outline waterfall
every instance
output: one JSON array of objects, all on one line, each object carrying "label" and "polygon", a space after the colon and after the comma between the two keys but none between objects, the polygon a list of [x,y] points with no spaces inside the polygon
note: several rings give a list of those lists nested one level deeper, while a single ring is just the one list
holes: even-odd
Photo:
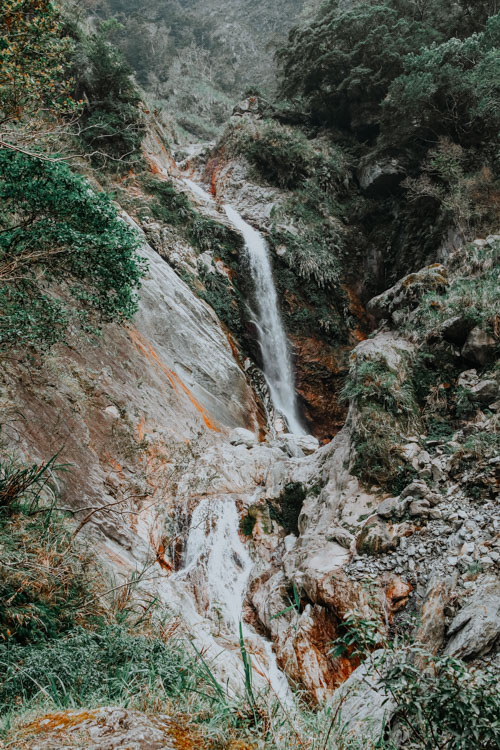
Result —
[{"label": "waterfall", "polygon": [[202,187],[192,180],[184,177],[184,182],[194,194],[202,200],[207,203],[215,203],[214,199],[205,191]]},{"label": "waterfall", "polygon": [[245,646],[252,659],[254,670],[264,677],[280,700],[290,705],[293,700],[287,680],[278,667],[271,643],[243,622],[243,604],[253,564],[252,560],[239,534],[239,517],[235,502],[232,498],[222,498],[206,497],[201,500],[193,511],[184,558],[183,568],[175,574],[174,579],[189,586],[204,602],[200,609],[204,609],[221,634],[228,634],[238,641],[241,622]]},{"label": "waterfall", "polygon": [[263,368],[269,387],[274,406],[287,420],[289,431],[297,435],[305,435],[298,412],[292,364],[287,340],[280,315],[277,295],[274,283],[268,249],[263,237],[252,227],[243,220],[239,213],[227,204],[224,208],[227,216],[231,222],[243,235],[251,272],[255,287],[255,299],[254,322],[256,326],[262,356]]}]

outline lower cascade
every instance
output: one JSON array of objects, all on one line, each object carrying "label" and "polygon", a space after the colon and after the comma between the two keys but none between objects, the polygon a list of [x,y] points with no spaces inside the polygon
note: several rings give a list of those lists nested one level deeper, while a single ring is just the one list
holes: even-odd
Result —
[{"label": "lower cascade", "polygon": [[254,563],[239,535],[239,515],[233,499],[207,498],[200,500],[192,514],[184,558],[184,566],[175,576],[177,582],[193,588],[198,605],[199,610],[204,610],[213,622],[218,635],[244,639],[244,647],[251,655],[253,668],[269,685],[273,693],[283,702],[291,704],[292,696],[285,676],[278,667],[271,643],[257,633],[243,621],[243,605],[252,569]]},{"label": "lower cascade", "polygon": [[227,216],[231,222],[243,235],[251,272],[255,287],[255,299],[254,322],[257,328],[263,363],[263,367],[275,408],[286,418],[290,433],[297,435],[306,435],[298,412],[292,364],[287,339],[280,316],[277,294],[275,289],[267,246],[261,234],[243,220],[239,213],[227,204],[224,208]]}]

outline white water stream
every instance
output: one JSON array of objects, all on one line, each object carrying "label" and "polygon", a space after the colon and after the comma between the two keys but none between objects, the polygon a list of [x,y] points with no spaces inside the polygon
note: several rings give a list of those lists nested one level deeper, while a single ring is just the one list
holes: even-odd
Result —
[{"label": "white water stream", "polygon": [[280,316],[278,300],[267,246],[262,235],[242,219],[239,213],[227,204],[224,208],[231,223],[242,233],[250,265],[251,272],[255,287],[255,299],[254,322],[257,328],[263,363],[263,367],[275,408],[286,418],[290,432],[296,435],[306,435],[299,417],[292,364],[287,339]]},{"label": "white water stream", "polygon": [[[306,434],[298,412],[293,370],[287,338],[281,319],[278,300],[267,246],[262,235],[249,225],[233,207],[225,205],[224,210],[231,223],[243,236],[255,290],[255,308],[253,312],[253,321],[257,329],[262,358],[264,374],[268,384],[274,406],[279,413],[285,417],[289,432],[300,436]],[[205,202],[215,204],[213,198],[194,181],[184,177],[185,183],[191,191]]]},{"label": "white water stream", "polygon": [[253,563],[248,552],[239,535],[239,516],[234,500],[230,498],[210,498],[201,499],[192,514],[183,567],[175,576],[176,581],[188,583],[202,596],[207,613],[213,622],[220,635],[227,634],[238,643],[240,622],[246,650],[250,654],[254,670],[265,680],[282,702],[291,703],[291,692],[284,674],[279,670],[271,644],[243,622],[243,604]]},{"label": "white water stream", "polygon": [[[201,499],[192,514],[182,569],[173,576],[173,580],[184,588],[193,592],[199,613],[209,617],[222,640],[228,636],[234,645],[239,644],[240,622],[246,650],[250,653],[254,670],[284,703],[292,705],[293,698],[286,678],[279,668],[270,642],[243,623],[243,605],[253,565],[253,561],[239,535],[239,515],[234,499],[230,497],[219,498],[211,496]],[[264,370],[275,409],[285,417],[290,432],[299,435],[306,434],[299,418],[296,398],[292,365],[286,335],[281,321],[277,296],[267,246],[262,236],[254,229],[230,206],[224,206],[225,213],[232,224],[243,236],[255,290],[255,309],[253,314],[261,348]],[[216,206],[213,198],[195,182],[184,177],[184,182],[191,192],[207,203]]]}]

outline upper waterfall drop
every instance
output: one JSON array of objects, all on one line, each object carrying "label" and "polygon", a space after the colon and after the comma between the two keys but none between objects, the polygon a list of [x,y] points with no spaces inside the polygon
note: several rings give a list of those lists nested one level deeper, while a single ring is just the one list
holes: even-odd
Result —
[{"label": "upper waterfall drop", "polygon": [[302,426],[298,411],[293,371],[287,339],[280,316],[277,294],[274,283],[268,249],[263,237],[252,227],[244,221],[238,212],[229,205],[225,205],[224,209],[229,220],[243,234],[253,280],[255,285],[255,319],[262,356],[264,373],[266,377],[274,406],[286,418],[290,432],[298,436],[307,434]]}]

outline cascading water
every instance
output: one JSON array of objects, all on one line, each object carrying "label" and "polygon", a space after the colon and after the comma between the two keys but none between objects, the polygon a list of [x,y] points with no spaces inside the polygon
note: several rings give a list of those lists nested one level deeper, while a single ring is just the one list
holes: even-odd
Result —
[{"label": "cascading water", "polygon": [[297,435],[305,435],[298,412],[292,364],[287,340],[280,316],[278,301],[267,247],[263,237],[252,227],[243,220],[239,213],[227,204],[224,208],[227,216],[231,222],[243,235],[253,280],[255,285],[255,299],[254,322],[257,328],[263,363],[263,367],[275,408],[286,418],[290,432]]},{"label": "cascading water", "polygon": [[206,611],[221,635],[225,633],[237,640],[241,623],[246,648],[251,653],[254,669],[266,679],[274,692],[282,702],[290,703],[292,699],[287,680],[278,667],[271,643],[257,634],[243,622],[243,604],[253,563],[246,547],[240,539],[238,512],[233,498],[202,498],[192,515],[184,559],[184,567],[174,575],[177,581],[189,584],[198,596],[204,599],[200,608]]},{"label": "cascading water", "polygon": [[[239,535],[239,515],[234,499],[228,496],[221,498],[211,496],[200,499],[192,514],[182,569],[172,577],[172,581],[192,593],[198,611],[208,616],[221,638],[229,637],[238,642],[240,623],[247,651],[252,655],[253,669],[265,679],[282,702],[292,706],[293,699],[287,680],[278,667],[271,643],[243,622],[243,605],[253,564],[252,560]],[[267,246],[259,233],[246,223],[232,207],[224,206],[226,214],[231,223],[243,234],[255,288],[256,305],[254,320],[258,332],[265,374],[274,406],[286,418],[290,432],[299,435],[304,435],[297,408],[292,365],[286,337],[280,317],[278,303]],[[191,179],[183,178],[190,191],[207,203],[216,205],[214,199]],[[258,491],[250,503],[257,500]]]},{"label": "cascading water", "polygon": [[[229,220],[243,236],[255,287],[255,298],[254,323],[257,329],[263,364],[263,368],[274,406],[286,419],[289,431],[296,435],[306,435],[298,412],[293,371],[287,339],[280,316],[279,307],[267,245],[261,235],[243,219],[239,213],[229,205],[225,205],[224,210]],[[184,178],[185,183],[193,193],[206,202],[214,204],[214,200],[207,192],[191,179]]]}]

